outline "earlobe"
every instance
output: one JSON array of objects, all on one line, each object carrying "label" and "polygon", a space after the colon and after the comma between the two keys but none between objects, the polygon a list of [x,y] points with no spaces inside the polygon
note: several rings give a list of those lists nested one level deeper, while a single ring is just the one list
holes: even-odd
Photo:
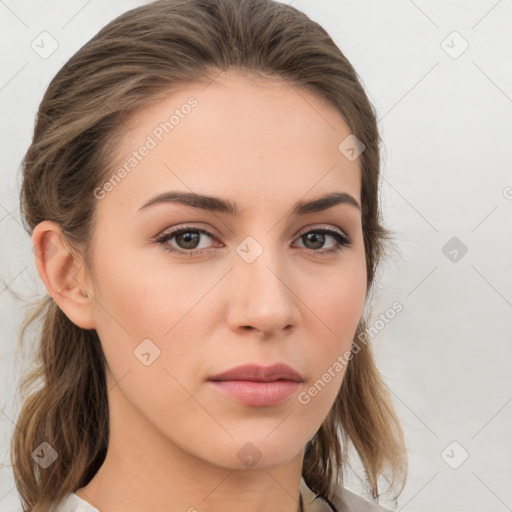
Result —
[{"label": "earlobe", "polygon": [[79,271],[77,258],[65,242],[60,225],[56,222],[45,220],[38,224],[33,230],[32,239],[36,265],[38,273],[48,292],[53,298],[60,308],[73,323],[84,329],[96,329],[93,313],[93,300],[89,291],[87,291],[88,282],[81,282],[84,280]]}]

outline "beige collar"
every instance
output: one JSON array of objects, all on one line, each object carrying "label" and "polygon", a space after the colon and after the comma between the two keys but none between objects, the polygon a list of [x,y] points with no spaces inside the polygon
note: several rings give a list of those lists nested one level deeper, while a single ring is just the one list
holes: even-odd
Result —
[{"label": "beige collar", "polygon": [[333,510],[329,504],[321,497],[317,495],[309,488],[305,482],[304,477],[301,480],[301,495],[303,500],[304,508],[304,512],[333,512]]}]

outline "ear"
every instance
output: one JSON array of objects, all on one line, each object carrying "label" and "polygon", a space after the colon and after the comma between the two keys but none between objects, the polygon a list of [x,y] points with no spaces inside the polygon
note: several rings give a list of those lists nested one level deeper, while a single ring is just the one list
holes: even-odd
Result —
[{"label": "ear", "polygon": [[36,264],[39,275],[48,291],[60,308],[73,323],[84,329],[96,329],[93,313],[93,296],[89,278],[79,267],[80,262],[65,241],[60,225],[56,222],[45,220],[38,224],[33,231],[32,238]]}]

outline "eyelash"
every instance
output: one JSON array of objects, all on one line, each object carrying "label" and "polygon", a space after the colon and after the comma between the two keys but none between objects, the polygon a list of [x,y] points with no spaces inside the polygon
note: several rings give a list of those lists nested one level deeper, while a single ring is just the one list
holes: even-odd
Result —
[{"label": "eyelash", "polygon": [[[189,257],[191,257],[202,253],[202,250],[192,250],[188,251],[184,250],[180,250],[167,245],[167,242],[180,233],[193,232],[204,234],[214,239],[216,239],[211,233],[203,229],[191,226],[187,226],[175,230],[157,237],[154,241],[162,246],[163,249],[169,252]],[[326,255],[340,251],[344,248],[352,246],[352,240],[339,232],[331,229],[321,228],[307,231],[299,235],[298,239],[310,233],[321,233],[331,235],[336,241],[336,245],[330,249],[324,250],[317,250],[309,249],[311,252]]]}]

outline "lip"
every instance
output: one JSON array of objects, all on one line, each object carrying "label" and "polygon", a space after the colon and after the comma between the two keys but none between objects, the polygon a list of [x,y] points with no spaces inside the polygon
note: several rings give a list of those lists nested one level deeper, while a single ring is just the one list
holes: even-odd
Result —
[{"label": "lip", "polygon": [[263,366],[256,364],[246,364],[232,368],[222,373],[212,376],[207,380],[216,381],[237,380],[261,382],[270,382],[280,380],[287,380],[297,382],[304,382],[302,375],[289,366],[283,363],[277,363],[270,366]]},{"label": "lip", "polygon": [[245,405],[265,407],[277,405],[283,402],[297,391],[304,379],[302,375],[289,366],[282,362],[266,367],[255,364],[248,364],[235,367],[224,372],[213,376],[208,379],[209,384],[219,392],[232,398]]}]

